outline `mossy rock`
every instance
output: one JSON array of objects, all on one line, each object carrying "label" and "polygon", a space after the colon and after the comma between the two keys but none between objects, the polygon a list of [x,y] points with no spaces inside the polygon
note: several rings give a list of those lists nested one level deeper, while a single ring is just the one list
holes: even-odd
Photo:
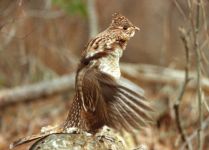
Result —
[{"label": "mossy rock", "polygon": [[31,146],[30,150],[125,150],[125,148],[123,144],[118,138],[117,136],[108,134],[108,136],[104,135],[103,136],[91,135],[90,134],[88,135],[84,133],[74,133],[76,134],[68,133],[61,133],[59,134],[52,134],[37,141]]}]

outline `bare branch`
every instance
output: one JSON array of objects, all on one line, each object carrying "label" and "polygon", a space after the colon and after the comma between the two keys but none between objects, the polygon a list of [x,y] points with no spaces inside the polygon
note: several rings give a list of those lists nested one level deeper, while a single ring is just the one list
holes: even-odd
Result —
[{"label": "bare branch", "polygon": [[[209,127],[209,117],[207,117],[202,123],[202,130],[204,130]],[[191,142],[198,134],[198,130],[200,129],[195,130],[188,138],[188,141]],[[180,150],[183,150],[186,145],[186,143],[185,143],[181,146]]]},{"label": "bare branch", "polygon": [[181,38],[185,48],[186,65],[185,68],[185,78],[182,86],[181,87],[180,92],[178,96],[175,104],[174,105],[174,110],[176,118],[176,121],[177,127],[181,136],[182,141],[185,142],[186,142],[187,146],[188,149],[192,150],[192,146],[191,143],[188,142],[186,133],[185,132],[182,126],[181,120],[180,117],[180,104],[181,102],[186,89],[187,84],[189,81],[189,50],[187,37],[185,29],[181,28],[179,30],[181,33]]},{"label": "bare branch", "polygon": [[201,58],[200,51],[199,42],[197,37],[200,29],[200,0],[196,1],[198,2],[196,6],[196,23],[195,27],[192,28],[196,30],[193,30],[194,38],[194,49],[196,57],[196,64],[197,80],[197,86],[198,102],[199,119],[198,139],[198,150],[202,150],[203,149],[202,130],[202,120],[203,116],[202,107],[203,99],[202,101],[202,96],[201,79]]},{"label": "bare branch", "polygon": [[180,13],[186,21],[188,18],[185,13],[181,6],[177,0],[172,0],[172,1],[175,5],[177,9],[178,9]]}]

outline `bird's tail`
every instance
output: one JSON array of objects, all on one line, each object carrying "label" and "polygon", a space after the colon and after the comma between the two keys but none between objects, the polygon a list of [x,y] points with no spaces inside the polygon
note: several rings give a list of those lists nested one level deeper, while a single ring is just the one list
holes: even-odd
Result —
[{"label": "bird's tail", "polygon": [[50,127],[43,127],[42,130],[44,129],[45,131],[38,134],[33,135],[22,138],[19,139],[10,144],[9,148],[12,149],[15,147],[19,146],[20,145],[28,143],[32,141],[40,139],[52,134],[56,133],[60,133],[64,131],[63,130],[62,125],[58,126]]}]

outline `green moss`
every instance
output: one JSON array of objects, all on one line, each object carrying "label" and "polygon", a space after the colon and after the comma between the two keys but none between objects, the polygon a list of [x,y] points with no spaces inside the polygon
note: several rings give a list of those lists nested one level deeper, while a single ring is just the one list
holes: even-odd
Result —
[{"label": "green moss", "polygon": [[53,4],[58,6],[60,7],[68,13],[71,14],[79,14],[86,17],[87,16],[87,12],[86,5],[84,0],[52,0]]}]

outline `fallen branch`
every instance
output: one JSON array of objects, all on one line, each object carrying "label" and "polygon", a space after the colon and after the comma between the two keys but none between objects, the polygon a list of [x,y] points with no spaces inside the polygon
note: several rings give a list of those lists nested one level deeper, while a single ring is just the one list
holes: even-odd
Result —
[{"label": "fallen branch", "polygon": [[[163,84],[169,84],[174,86],[178,86],[180,84],[184,82],[184,78],[185,74],[184,70],[182,70],[167,68],[158,66],[142,64],[130,64],[126,63],[121,65],[121,69],[123,74],[126,78],[131,79],[137,81],[148,83]],[[190,81],[187,86],[188,89],[191,90],[196,90],[196,82],[197,84],[196,76],[196,72],[189,72],[189,77]],[[207,93],[209,93],[209,79],[205,77],[201,77],[202,90],[206,92]]]},{"label": "fallen branch", "polygon": [[42,81],[42,82],[30,85],[21,86],[11,89],[1,90],[0,93],[0,107],[17,102],[24,101],[26,101],[36,99],[43,97],[47,97],[48,96],[53,95],[64,92],[68,90],[74,89],[74,79],[75,75],[74,74],[70,74],[59,78],[48,81]]},{"label": "fallen branch", "polygon": [[[48,81],[42,81],[42,82],[30,85],[16,87],[16,88],[1,90],[0,93],[0,107],[17,102],[32,100],[57,94],[62,93],[69,90],[73,90],[74,88],[74,82],[75,74],[69,74],[71,75],[67,75]],[[135,81],[142,81],[146,83],[165,84],[178,85],[184,81],[184,71],[156,66],[141,64],[122,64],[121,67],[122,72],[128,80],[129,79],[135,79]],[[204,91],[209,93],[209,79],[205,78],[202,77],[202,88]],[[187,86],[189,88],[195,90],[196,88],[196,82],[195,80],[191,80]],[[195,75],[192,71],[189,74],[189,79],[194,79]]]}]

